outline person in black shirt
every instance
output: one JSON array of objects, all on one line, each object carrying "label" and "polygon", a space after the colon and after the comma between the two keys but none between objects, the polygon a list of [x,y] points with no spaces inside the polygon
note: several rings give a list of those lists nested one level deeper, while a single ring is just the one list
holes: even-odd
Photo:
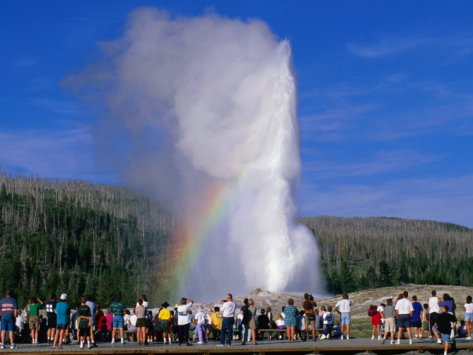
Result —
[{"label": "person in black shirt", "polygon": [[84,341],[87,337],[88,348],[91,349],[90,336],[90,329],[92,324],[91,320],[92,314],[89,306],[85,305],[87,300],[83,295],[81,298],[81,305],[78,310],[79,326],[80,348],[84,348]]},{"label": "person in black shirt", "polygon": [[445,349],[444,354],[446,355],[448,352],[448,350],[452,328],[455,329],[457,320],[453,314],[448,313],[448,306],[442,306],[442,312],[437,318],[436,322],[433,327],[433,330],[436,337],[438,343],[441,343],[440,334],[441,332],[443,335],[443,340],[445,344]]}]

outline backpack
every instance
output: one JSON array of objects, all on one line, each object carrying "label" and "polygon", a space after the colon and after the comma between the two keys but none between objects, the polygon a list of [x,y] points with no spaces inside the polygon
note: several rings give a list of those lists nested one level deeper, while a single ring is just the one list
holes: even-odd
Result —
[{"label": "backpack", "polygon": [[377,306],[373,305],[371,305],[368,311],[368,316],[372,317],[376,315],[378,313],[377,309]]},{"label": "backpack", "polygon": [[303,306],[304,310],[312,310],[314,305],[313,304],[311,301],[307,300],[303,303]]}]

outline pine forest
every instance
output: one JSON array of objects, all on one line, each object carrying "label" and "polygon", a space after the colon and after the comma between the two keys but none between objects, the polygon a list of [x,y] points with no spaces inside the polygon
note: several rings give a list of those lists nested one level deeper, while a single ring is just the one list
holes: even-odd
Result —
[{"label": "pine forest", "polygon": [[[121,293],[125,304],[132,305],[144,292],[154,306],[165,299],[173,303],[181,296],[176,293],[174,279],[167,266],[174,262],[170,249],[177,224],[172,214],[158,202],[127,187],[92,183],[80,180],[56,180],[10,175],[0,172],[0,293],[10,288],[18,299],[20,306],[25,306],[28,298],[37,297],[46,300],[52,294],[67,293],[73,302],[77,302],[81,295],[92,295],[100,306],[106,306],[112,302],[116,294]],[[313,217],[299,220],[312,230],[319,246],[321,258],[320,263],[325,282],[321,287],[332,293],[395,285],[405,283],[430,284],[444,284],[473,286],[473,230],[455,224],[379,217],[364,218]]]}]

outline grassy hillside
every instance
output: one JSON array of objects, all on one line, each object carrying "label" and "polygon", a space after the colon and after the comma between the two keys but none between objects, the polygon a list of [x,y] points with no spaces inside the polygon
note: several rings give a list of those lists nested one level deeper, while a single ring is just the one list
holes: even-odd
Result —
[{"label": "grassy hillside", "polygon": [[321,266],[325,276],[327,290],[334,293],[397,285],[405,283],[473,286],[473,230],[465,227],[448,223],[441,223],[433,221],[409,220],[393,218],[373,218],[314,217],[301,219],[301,222],[311,229],[316,237],[321,254]]}]

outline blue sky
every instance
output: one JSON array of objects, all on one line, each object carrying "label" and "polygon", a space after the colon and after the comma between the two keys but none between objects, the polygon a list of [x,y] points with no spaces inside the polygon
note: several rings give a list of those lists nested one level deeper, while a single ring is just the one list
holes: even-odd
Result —
[{"label": "blue sky", "polygon": [[0,63],[0,164],[7,172],[39,175],[43,177],[75,178],[116,183],[118,178],[113,171],[104,170],[96,160],[91,127],[99,118],[59,84],[63,78],[78,71],[93,59],[95,42],[115,39],[122,33],[129,12],[140,6],[153,6],[176,15],[197,16],[212,12],[228,17],[244,19],[259,18],[266,22],[277,36],[291,40],[298,82],[303,171],[300,189],[300,215],[385,216],[446,221],[473,227],[473,1],[206,1],[4,1],[0,1],[0,29],[3,36]]}]

